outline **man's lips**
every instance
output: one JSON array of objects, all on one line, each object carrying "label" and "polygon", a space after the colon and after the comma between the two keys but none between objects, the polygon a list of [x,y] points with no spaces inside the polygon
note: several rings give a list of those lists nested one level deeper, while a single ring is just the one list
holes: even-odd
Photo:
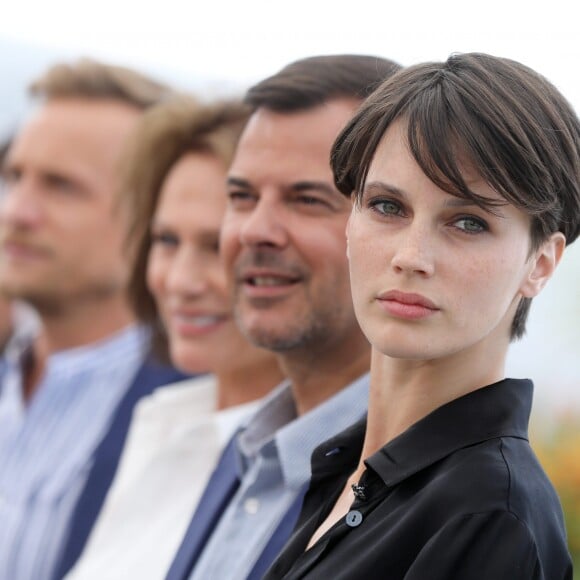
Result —
[{"label": "man's lips", "polygon": [[284,271],[274,270],[243,270],[237,278],[238,284],[242,289],[244,294],[251,299],[276,299],[283,298],[297,286],[303,278],[295,274]]},{"label": "man's lips", "polygon": [[380,294],[377,298],[380,305],[388,312],[395,317],[414,320],[428,317],[440,310],[431,300],[419,294],[402,292],[397,290],[393,290]]},{"label": "man's lips", "polygon": [[270,270],[249,270],[243,272],[238,276],[238,280],[244,284],[256,287],[279,287],[294,284],[300,281],[300,277],[290,273]]},{"label": "man's lips", "polygon": [[250,276],[243,279],[244,283],[256,287],[276,287],[285,286],[296,283],[297,280],[289,278],[278,276]]}]

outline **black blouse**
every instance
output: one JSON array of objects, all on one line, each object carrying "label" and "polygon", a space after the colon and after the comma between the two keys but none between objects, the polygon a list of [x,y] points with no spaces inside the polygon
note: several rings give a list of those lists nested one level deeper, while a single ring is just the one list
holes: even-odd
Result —
[{"label": "black blouse", "polygon": [[278,579],[437,580],[572,580],[572,566],[567,547],[562,511],[556,494],[529,445],[527,431],[533,388],[531,381],[507,379],[468,394],[437,409],[414,425],[367,460],[358,495],[347,516],[338,522],[308,551],[304,551],[314,532],[329,514],[351,473],[356,469],[363,444],[365,425],[363,421],[320,446],[312,456],[313,476],[294,535],[263,579]]}]

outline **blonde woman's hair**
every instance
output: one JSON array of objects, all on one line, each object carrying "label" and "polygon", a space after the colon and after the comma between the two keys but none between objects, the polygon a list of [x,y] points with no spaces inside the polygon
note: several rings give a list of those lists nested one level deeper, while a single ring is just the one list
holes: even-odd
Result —
[{"label": "blonde woman's hair", "polygon": [[202,105],[192,98],[180,97],[153,108],[145,114],[132,137],[122,167],[121,187],[118,197],[118,204],[128,217],[129,223],[126,247],[133,264],[129,284],[129,298],[138,318],[152,329],[155,349],[159,355],[167,358],[166,340],[154,299],[146,284],[147,261],[152,243],[150,225],[158,203],[163,182],[174,164],[189,152],[197,152],[211,155],[222,161],[225,168],[230,165],[239,138],[249,116],[249,108],[238,101],[224,101]]}]

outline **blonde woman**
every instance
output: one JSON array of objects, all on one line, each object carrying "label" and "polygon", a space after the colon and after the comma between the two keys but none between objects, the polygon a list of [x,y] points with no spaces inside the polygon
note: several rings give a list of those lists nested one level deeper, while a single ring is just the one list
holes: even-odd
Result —
[{"label": "blonde woman", "polygon": [[187,99],[162,105],[147,115],[138,129],[126,167],[123,202],[132,220],[130,248],[136,259],[130,283],[130,296],[140,318],[153,329],[157,347],[162,352],[166,343],[172,364],[186,372],[210,374],[158,390],[137,408],[119,474],[88,547],[68,578],[154,579],[163,578],[220,450],[243,418],[249,414],[259,399],[283,379],[273,354],[251,346],[239,332],[232,315],[224,269],[219,258],[219,231],[226,203],[226,173],[239,136],[249,114],[237,101],[202,106]]}]

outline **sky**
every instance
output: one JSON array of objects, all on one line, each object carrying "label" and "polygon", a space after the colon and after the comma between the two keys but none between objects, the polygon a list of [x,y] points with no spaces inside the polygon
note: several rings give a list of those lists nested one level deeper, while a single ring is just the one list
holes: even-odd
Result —
[{"label": "sky", "polygon": [[[297,0],[189,1],[105,0],[89,3],[76,0],[14,0],[4,7],[0,22],[0,38],[35,45],[50,54],[57,52],[73,56],[89,56],[137,67],[211,95],[240,91],[295,59],[316,54],[343,53],[373,54],[390,58],[404,65],[430,60],[444,60],[450,53],[478,51],[515,59],[537,70],[554,83],[580,112],[580,44],[572,0],[529,1],[511,0],[487,0],[480,2],[444,0],[425,2],[374,0]],[[508,362],[508,374],[533,377],[536,382],[536,405],[568,406],[572,401],[580,406],[580,241],[567,251],[559,272],[539,298],[534,301],[527,338],[513,346]],[[15,79],[19,72],[19,55],[17,49],[11,54],[0,54],[0,61],[8,62]],[[21,89],[3,72],[3,91]]]},{"label": "sky", "polygon": [[292,60],[314,54],[342,52],[366,53],[389,57],[406,66],[420,61],[445,59],[452,52],[481,51],[522,61],[548,77],[580,109],[580,79],[577,73],[580,54],[577,23],[572,0],[527,1],[513,0],[487,0],[480,2],[449,0],[416,1],[360,0],[295,0],[283,2],[276,0],[214,0],[203,2],[192,0],[101,0],[89,3],[77,0],[15,0],[5,3],[0,20],[0,35],[123,61],[129,64],[171,68],[197,77],[246,84],[270,74]]}]

